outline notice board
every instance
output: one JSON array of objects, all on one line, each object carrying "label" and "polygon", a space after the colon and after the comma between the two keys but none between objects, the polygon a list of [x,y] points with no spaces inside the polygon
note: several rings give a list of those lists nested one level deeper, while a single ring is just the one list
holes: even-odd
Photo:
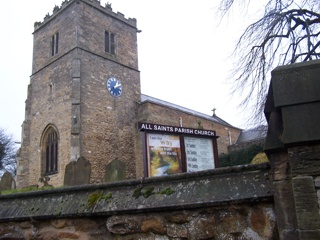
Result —
[{"label": "notice board", "polygon": [[218,164],[217,142],[216,141],[217,137],[215,131],[210,130],[187,128],[172,126],[147,123],[139,123],[139,129],[143,134],[144,157],[145,171],[145,177],[162,176],[186,172],[193,172],[207,170],[216,168]]}]

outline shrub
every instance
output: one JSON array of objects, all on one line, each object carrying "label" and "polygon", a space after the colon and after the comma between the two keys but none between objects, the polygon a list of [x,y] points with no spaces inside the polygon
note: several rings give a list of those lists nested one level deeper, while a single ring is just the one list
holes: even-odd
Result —
[{"label": "shrub", "polygon": [[262,153],[263,151],[263,147],[259,145],[254,144],[244,149],[234,151],[228,154],[221,154],[219,157],[219,167],[233,166],[237,165],[250,164],[252,160],[258,153]]}]

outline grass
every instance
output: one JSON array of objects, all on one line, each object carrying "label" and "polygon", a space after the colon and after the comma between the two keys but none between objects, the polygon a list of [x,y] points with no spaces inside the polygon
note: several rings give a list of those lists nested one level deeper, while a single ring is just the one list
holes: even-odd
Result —
[{"label": "grass", "polygon": [[[39,187],[33,186],[32,187],[28,187],[20,189],[5,190],[1,191],[1,195],[5,195],[12,194],[28,192],[44,190],[46,190],[54,188],[55,187],[50,186],[46,186],[38,188]],[[57,188],[56,186],[55,188]],[[60,188],[59,186],[58,188]]]}]

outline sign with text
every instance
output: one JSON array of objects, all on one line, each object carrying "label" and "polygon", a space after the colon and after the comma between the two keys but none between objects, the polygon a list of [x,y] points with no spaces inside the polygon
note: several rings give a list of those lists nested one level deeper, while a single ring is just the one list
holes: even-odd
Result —
[{"label": "sign with text", "polygon": [[172,135],[154,134],[147,134],[148,148],[149,173],[149,176],[159,176],[172,174],[181,172],[181,167],[180,160],[181,156],[180,145],[180,141],[179,136]]},{"label": "sign with text", "polygon": [[200,170],[214,169],[215,165],[214,164],[214,158],[212,141],[211,139],[201,138],[188,137],[184,137],[185,146],[186,160],[187,172],[202,171]]},{"label": "sign with text", "polygon": [[213,169],[217,166],[218,157],[217,150],[217,137],[215,131],[211,130],[189,128],[185,127],[170,126],[166,125],[149,123],[138,123],[138,129],[143,133],[145,172],[145,177],[161,176],[184,172],[192,172]]},{"label": "sign with text", "polygon": [[138,127],[140,131],[153,131],[165,133],[185,134],[195,135],[204,136],[208,136],[212,137],[216,136],[215,131],[209,130],[198,129],[181,127],[171,126],[158,124],[144,123],[139,123]]}]

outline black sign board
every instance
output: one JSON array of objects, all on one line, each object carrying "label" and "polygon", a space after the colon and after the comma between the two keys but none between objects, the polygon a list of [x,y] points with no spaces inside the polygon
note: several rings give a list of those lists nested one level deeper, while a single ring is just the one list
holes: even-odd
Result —
[{"label": "black sign board", "polygon": [[188,128],[173,126],[164,125],[148,123],[141,123],[141,121],[138,125],[138,129],[141,131],[148,131],[165,133],[184,134],[188,134],[192,135],[203,136],[215,137],[216,135],[215,131],[210,130],[196,129],[192,128]]},{"label": "black sign board", "polygon": [[138,128],[143,134],[144,157],[145,163],[145,176],[147,177],[167,175],[184,172],[191,172],[212,169],[216,168],[218,163],[217,142],[216,132],[212,130],[197,129],[148,123],[139,122]]}]

